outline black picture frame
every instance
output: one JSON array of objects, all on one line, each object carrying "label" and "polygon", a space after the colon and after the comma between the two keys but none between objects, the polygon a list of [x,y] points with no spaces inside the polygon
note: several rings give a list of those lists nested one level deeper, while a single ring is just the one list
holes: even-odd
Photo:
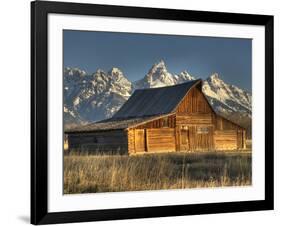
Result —
[{"label": "black picture frame", "polygon": [[[78,222],[107,220],[141,218],[174,216],[200,214],[207,214],[233,212],[267,210],[272,210],[274,207],[273,136],[273,106],[273,84],[273,16],[230,13],[197,11],[166,9],[131,7],[73,3],[35,1],[31,3],[31,224],[44,224]],[[80,211],[64,212],[58,212],[52,213],[48,212],[48,166],[47,162],[48,152],[48,92],[47,81],[48,59],[47,54],[48,47],[47,43],[48,37],[48,20],[47,18],[49,13],[84,15],[107,16],[130,18],[140,18],[185,21],[192,21],[234,24],[263,25],[265,29],[265,138],[265,200],[233,202],[180,205],[134,208]]]}]

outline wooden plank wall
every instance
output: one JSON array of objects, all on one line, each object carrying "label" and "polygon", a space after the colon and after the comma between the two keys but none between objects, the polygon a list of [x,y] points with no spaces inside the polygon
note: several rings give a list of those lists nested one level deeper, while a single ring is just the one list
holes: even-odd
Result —
[{"label": "wooden plank wall", "polygon": [[237,131],[237,147],[240,149],[246,149],[246,130],[244,129],[240,129],[238,130]]},{"label": "wooden plank wall", "polygon": [[241,130],[237,130],[237,148],[242,149],[243,147],[243,131]]},{"label": "wooden plank wall", "polygon": [[187,114],[194,113],[211,113],[212,111],[212,110],[207,101],[205,96],[204,95],[199,89],[200,88],[194,87],[196,88],[191,89],[188,94],[184,97],[182,101],[177,108],[176,112],[179,113],[189,113]]},{"label": "wooden plank wall", "polygon": [[[189,147],[190,151],[197,150],[210,150],[214,149],[221,150],[232,150],[244,147],[244,141],[243,132],[239,133],[237,132],[243,128],[227,120],[222,117],[215,114],[208,103],[207,99],[201,91],[199,86],[189,91],[188,95],[184,98],[177,108],[176,113],[176,144],[177,150],[186,149],[181,142],[181,129],[183,126],[187,126],[189,130]],[[209,133],[198,133],[197,128],[201,126],[208,127]],[[212,128],[208,126],[213,126]]]},{"label": "wooden plank wall", "polygon": [[233,150],[237,149],[237,130],[216,130],[214,134],[215,149],[218,150]]},{"label": "wooden plank wall", "polygon": [[[214,128],[213,128],[215,117],[214,112],[213,112],[204,95],[201,91],[199,86],[189,91],[189,92],[182,101],[179,105],[176,110],[176,146],[178,151],[189,151],[210,150],[214,149],[214,141],[213,136]],[[182,144],[182,136],[186,134],[181,134],[182,128],[188,129],[188,134],[189,138],[188,148],[186,144]],[[198,128],[202,128],[200,127],[204,127],[206,132],[200,132]]]},{"label": "wooden plank wall", "polygon": [[189,127],[190,151],[195,151],[202,150],[206,151],[207,150],[213,150],[214,148],[213,129],[213,127],[211,126],[204,126],[204,128],[207,128],[208,132],[204,133],[199,132],[200,130],[200,126],[189,126]]},{"label": "wooden plank wall", "polygon": [[244,149],[248,148],[246,146],[246,131],[247,130],[243,129],[243,149]]},{"label": "wooden plank wall", "polygon": [[216,115],[215,126],[215,134],[214,138],[215,142],[215,148],[218,150],[229,150],[244,149],[246,148],[245,143],[245,138],[246,134],[244,129],[230,121],[223,118],[223,117]]},{"label": "wooden plank wall", "polygon": [[129,155],[130,153],[134,153],[136,152],[135,147],[135,129],[129,129],[127,133],[128,133],[128,151]]},{"label": "wooden plank wall", "polygon": [[162,128],[160,129],[146,129],[147,150],[149,152],[155,152],[170,151],[174,151],[176,150],[175,145],[175,129],[169,128]]},{"label": "wooden plank wall", "polygon": [[86,133],[78,133],[68,134],[68,141],[69,149],[70,151],[87,152],[111,152],[109,153],[117,152],[122,153],[127,152],[128,149],[127,134],[125,131],[121,130],[114,130],[110,131],[105,131]]},{"label": "wooden plank wall", "polygon": [[135,139],[135,152],[145,152],[146,150],[146,134],[145,129],[135,129],[134,135],[135,135],[134,141]]},{"label": "wooden plank wall", "polygon": [[175,115],[171,115],[169,116],[157,119],[154,120],[138,126],[135,128],[137,129],[160,128],[174,128],[176,119],[175,121],[176,116]]},{"label": "wooden plank wall", "polygon": [[207,124],[212,125],[213,123],[213,118],[211,113],[206,113],[208,114],[188,114],[190,115],[184,114],[177,114],[176,117],[176,124],[179,125],[188,125],[199,124],[197,125]]},{"label": "wooden plank wall", "polygon": [[235,130],[239,129],[239,126],[225,119],[220,116],[216,115],[215,126],[216,130]]}]

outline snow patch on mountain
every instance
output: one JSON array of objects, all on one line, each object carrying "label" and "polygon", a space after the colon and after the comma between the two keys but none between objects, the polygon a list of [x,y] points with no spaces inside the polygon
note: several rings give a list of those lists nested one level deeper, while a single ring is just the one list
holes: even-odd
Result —
[{"label": "snow patch on mountain", "polygon": [[252,111],[252,101],[251,94],[241,89],[236,86],[227,84],[221,79],[217,73],[215,73],[204,81],[202,89],[204,93],[216,111],[225,113],[238,112],[245,114],[250,116]]}]

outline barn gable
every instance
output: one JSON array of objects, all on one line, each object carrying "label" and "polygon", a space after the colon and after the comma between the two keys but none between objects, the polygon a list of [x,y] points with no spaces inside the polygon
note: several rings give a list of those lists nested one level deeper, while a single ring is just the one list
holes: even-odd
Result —
[{"label": "barn gable", "polygon": [[175,110],[178,114],[187,113],[189,114],[198,113],[204,114],[209,113],[215,113],[212,108],[204,94],[203,94],[201,90],[202,88],[202,82],[196,84],[196,86],[188,92],[185,96],[178,104]]},{"label": "barn gable", "polygon": [[113,119],[135,118],[142,117],[167,114],[172,112],[183,98],[188,92],[190,90],[197,84],[201,82],[201,80],[195,80],[187,82],[177,85],[171,86],[158,88],[142,89],[136,90],[133,94],[128,100],[121,108],[112,118]]}]

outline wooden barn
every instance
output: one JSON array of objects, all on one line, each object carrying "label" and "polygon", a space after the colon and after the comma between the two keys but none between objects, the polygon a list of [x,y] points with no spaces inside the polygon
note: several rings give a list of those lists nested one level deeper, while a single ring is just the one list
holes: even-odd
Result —
[{"label": "wooden barn", "polygon": [[245,149],[246,130],[240,126],[222,117],[215,113],[202,91],[202,80],[195,80],[178,85],[158,88],[136,90],[128,100],[112,118],[72,129],[65,132],[68,139],[68,146],[70,150],[103,151],[124,153],[131,154],[165,152],[176,152],[181,151],[185,152],[204,151]]}]

